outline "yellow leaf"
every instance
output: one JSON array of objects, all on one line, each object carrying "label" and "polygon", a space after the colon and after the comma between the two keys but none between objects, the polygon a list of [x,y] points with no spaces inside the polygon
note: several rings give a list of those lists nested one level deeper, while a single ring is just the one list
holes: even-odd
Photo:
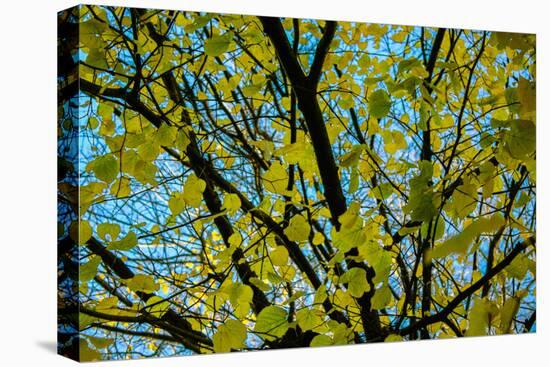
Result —
[{"label": "yellow leaf", "polygon": [[185,207],[185,201],[183,195],[183,193],[179,192],[173,192],[170,196],[168,203],[169,208],[173,216],[177,216],[178,215],[182,212]]},{"label": "yellow leaf", "polygon": [[108,249],[112,250],[127,251],[133,249],[137,244],[137,238],[136,234],[132,231],[130,231],[123,239],[109,243],[108,248]]},{"label": "yellow leaf", "polygon": [[465,336],[478,336],[487,335],[487,330],[490,325],[490,322],[495,313],[496,313],[494,305],[488,300],[484,298],[476,299],[473,306],[468,315],[469,326]]},{"label": "yellow leaf", "polygon": [[536,90],[535,83],[528,80],[522,77],[520,77],[518,84],[518,97],[520,104],[520,110],[521,118],[529,119],[534,117],[534,111],[536,111]]},{"label": "yellow leaf", "polygon": [[111,241],[116,240],[120,232],[120,227],[118,224],[114,223],[102,223],[97,226],[97,232],[100,238],[104,240],[109,240]]},{"label": "yellow leaf", "polygon": [[499,328],[501,334],[506,334],[510,332],[511,325],[513,320],[517,313],[519,309],[520,303],[520,298],[516,296],[512,296],[507,299],[502,307],[500,317],[500,324]]},{"label": "yellow leaf", "polygon": [[505,222],[501,214],[495,214],[490,217],[484,217],[477,219],[468,226],[460,233],[448,239],[443,243],[434,248],[431,254],[431,258],[439,258],[447,256],[452,253],[457,253],[464,254],[477,236],[483,233],[489,234],[499,229]]},{"label": "yellow leaf", "polygon": [[187,179],[184,187],[183,194],[183,198],[188,205],[197,208],[199,207],[202,201],[202,194],[206,187],[206,182],[193,174],[191,174]]},{"label": "yellow leaf", "polygon": [[311,229],[309,224],[307,220],[304,216],[297,214],[292,217],[287,228],[285,228],[284,232],[288,238],[292,241],[296,241],[298,242],[307,240]]},{"label": "yellow leaf", "polygon": [[371,301],[372,305],[372,309],[379,310],[384,308],[388,305],[391,300],[391,293],[390,289],[388,285],[384,284],[382,287],[376,290],[374,296],[373,296]]},{"label": "yellow leaf", "polygon": [[99,180],[103,181],[109,184],[116,178],[119,172],[119,162],[113,154],[106,154],[95,159],[88,164],[87,168],[91,169]]},{"label": "yellow leaf", "polygon": [[385,338],[384,342],[390,342],[403,341],[403,338],[399,335],[395,334],[391,334]]},{"label": "yellow leaf", "polygon": [[310,347],[329,346],[334,344],[332,338],[326,335],[320,334],[321,335],[316,335],[312,340],[310,344]]},{"label": "yellow leaf", "polygon": [[221,55],[228,50],[231,44],[233,34],[232,32],[228,32],[222,35],[216,35],[206,40],[204,45],[204,49],[205,53],[209,56],[216,57]]},{"label": "yellow leaf", "polygon": [[253,291],[251,287],[247,285],[239,283],[232,283],[225,287],[224,292],[228,296],[231,303],[235,311],[235,314],[239,317],[246,317],[250,309],[250,305],[252,301]]},{"label": "yellow leaf", "polygon": [[127,285],[132,291],[137,292],[152,293],[158,290],[159,286],[154,280],[152,276],[143,274],[137,274],[132,278],[127,281]]},{"label": "yellow leaf", "polygon": [[236,320],[227,320],[224,324],[220,325],[217,330],[212,339],[214,346],[214,351],[217,353],[224,353],[239,349],[243,347],[247,336],[247,331],[245,326],[240,321]]},{"label": "yellow leaf", "polygon": [[97,273],[99,264],[101,263],[101,257],[94,255],[89,258],[89,261],[85,263],[80,265],[79,272],[79,278],[81,282],[86,282],[92,279]]},{"label": "yellow leaf", "polygon": [[277,194],[283,195],[287,195],[287,188],[288,180],[287,173],[285,169],[280,162],[276,161],[277,162],[272,163],[268,170],[264,173],[263,178],[264,184],[266,189],[271,192]]},{"label": "yellow leaf", "polygon": [[261,311],[257,317],[254,331],[259,334],[259,336],[266,340],[273,340],[282,337],[287,331],[289,327],[287,319],[287,313],[284,309],[277,306],[268,306]]},{"label": "yellow leaf", "polygon": [[[95,309],[99,312],[110,314],[115,314],[117,313],[118,309],[117,305],[118,303],[118,298],[115,296],[111,296],[113,297],[108,297],[101,300],[97,305]],[[114,309],[116,312],[113,312]]]},{"label": "yellow leaf", "polygon": [[362,152],[364,150],[366,146],[363,144],[359,144],[361,145],[356,145],[352,147],[350,151],[340,157],[340,166],[346,168],[353,166],[356,166],[358,162]]},{"label": "yellow leaf", "polygon": [[238,195],[230,193],[225,195],[222,209],[226,209],[227,210],[229,214],[235,214],[241,206],[241,201]]},{"label": "yellow leaf", "polygon": [[171,304],[160,297],[156,296],[152,296],[147,300],[146,304],[145,311],[154,316],[158,318],[162,318],[166,312],[168,312]]},{"label": "yellow leaf", "polygon": [[347,283],[349,292],[353,297],[357,298],[361,297],[364,293],[370,289],[366,276],[366,272],[363,268],[354,267],[349,270],[342,276],[341,281],[343,283]]},{"label": "yellow leaf", "polygon": [[278,266],[283,266],[287,264],[289,256],[289,254],[287,250],[284,246],[277,246],[269,255],[273,265]]},{"label": "yellow leaf", "polygon": [[102,338],[90,336],[87,336],[87,338],[96,348],[101,349],[105,348],[112,344],[115,340],[111,338]]},{"label": "yellow leaf", "polygon": [[79,342],[79,360],[80,362],[91,361],[97,361],[102,359],[100,353],[96,350],[90,347],[86,339],[80,337]]},{"label": "yellow leaf", "polygon": [[320,316],[318,310],[312,309],[306,307],[299,310],[296,315],[296,320],[298,324],[303,331],[312,330],[322,325],[324,320]]},{"label": "yellow leaf", "polygon": [[342,228],[352,228],[356,223],[359,218],[360,204],[357,202],[352,202],[346,212],[339,217],[339,221],[342,226]]},{"label": "yellow leaf", "polygon": [[76,221],[72,222],[69,228],[69,232],[70,236],[73,240],[79,244],[83,245],[87,243],[90,239],[92,235],[92,230],[91,226],[89,222],[84,220]]},{"label": "yellow leaf", "polygon": [[178,131],[175,127],[163,124],[156,130],[154,138],[158,145],[165,146],[172,146],[176,138]]},{"label": "yellow leaf", "polygon": [[231,247],[232,246],[239,247],[242,242],[242,237],[239,232],[235,232],[229,237],[228,241]]},{"label": "yellow leaf", "polygon": [[324,235],[320,232],[316,232],[313,238],[312,242],[314,245],[318,245],[322,244],[325,240],[325,239]]}]

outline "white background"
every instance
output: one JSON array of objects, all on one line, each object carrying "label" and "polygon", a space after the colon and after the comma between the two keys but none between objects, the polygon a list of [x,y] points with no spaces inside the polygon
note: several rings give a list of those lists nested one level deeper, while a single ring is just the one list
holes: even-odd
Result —
[{"label": "white background", "polygon": [[[55,355],[56,316],[56,12],[77,3],[63,0],[2,0],[0,24],[0,201],[0,365],[65,366],[75,363]],[[537,33],[538,179],[538,275],[537,280],[538,302],[537,318],[538,334],[532,335],[471,338],[459,340],[415,342],[201,356],[110,363],[119,366],[261,366],[343,366],[356,363],[365,366],[503,366],[545,366],[550,346],[548,285],[549,253],[545,241],[549,236],[548,169],[545,163],[549,156],[550,144],[544,144],[550,137],[548,124],[550,23],[544,0],[444,0],[435,1],[413,0],[330,0],[171,0],[118,0],[107,4],[145,7],[348,20],[414,25],[439,26]],[[95,4],[105,4],[100,1],[88,1]]]}]

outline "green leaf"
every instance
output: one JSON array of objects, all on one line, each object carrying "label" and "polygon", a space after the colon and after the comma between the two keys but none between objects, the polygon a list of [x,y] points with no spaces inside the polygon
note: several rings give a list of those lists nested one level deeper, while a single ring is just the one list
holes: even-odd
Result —
[{"label": "green leaf", "polygon": [[478,186],[472,183],[467,179],[465,179],[465,182],[456,189],[452,196],[451,206],[450,204],[451,213],[457,218],[463,219],[464,218],[474,211],[477,205],[477,194]]},{"label": "green leaf", "polygon": [[384,140],[384,148],[387,153],[391,154],[395,154],[398,150],[405,149],[409,146],[408,145],[404,135],[400,132],[396,130],[397,131],[386,131],[382,133]]},{"label": "green leaf", "polygon": [[117,176],[119,171],[119,164],[117,159],[111,154],[106,154],[108,155],[101,156],[90,162],[90,166],[95,175],[98,179],[107,183],[111,183]]},{"label": "green leaf", "polygon": [[264,173],[263,178],[264,185],[267,190],[273,193],[283,195],[287,195],[287,183],[288,179],[286,171],[280,162],[276,161],[277,162],[272,163],[268,170]]},{"label": "green leaf", "polygon": [[359,254],[365,258],[370,266],[372,266],[375,271],[375,276],[372,283],[386,282],[389,277],[393,260],[391,255],[389,251],[385,250],[375,241],[366,241],[363,245],[359,247]]},{"label": "green leaf", "polygon": [[150,141],[148,141],[145,143],[140,145],[137,150],[137,154],[144,160],[149,162],[153,162],[158,156],[160,153],[160,149],[159,145]]},{"label": "green leaf", "polygon": [[89,49],[89,53],[87,54],[86,63],[87,63],[94,67],[102,69],[108,69],[109,67],[106,57],[105,49],[103,47],[101,48],[93,48]]},{"label": "green leaf", "polygon": [[346,212],[340,216],[338,220],[342,227],[342,228],[346,228],[350,229],[355,227],[357,223],[361,223],[362,222],[359,215],[361,206],[359,202],[353,201],[350,205]]},{"label": "green leaf", "polygon": [[391,103],[390,97],[385,90],[380,89],[371,93],[368,99],[368,110],[371,116],[375,118],[382,118],[386,116],[390,111]]},{"label": "green leaf", "polygon": [[251,278],[250,279],[250,283],[255,286],[260,290],[266,292],[268,292],[271,288],[268,284],[258,278],[254,277],[253,277]]},{"label": "green leaf", "polygon": [[531,260],[524,254],[519,254],[505,269],[508,274],[512,277],[518,280],[522,280],[526,276],[528,271],[535,268],[535,264],[533,260]]},{"label": "green leaf", "polygon": [[388,285],[386,284],[385,283],[382,287],[376,290],[374,296],[372,297],[371,304],[372,304],[371,308],[375,310],[380,310],[384,308],[388,305],[391,300],[391,291]]},{"label": "green leaf", "polygon": [[112,338],[103,338],[91,336],[86,336],[86,337],[96,348],[101,349],[105,348],[111,345],[116,340]]},{"label": "green leaf", "polygon": [[97,109],[97,113],[101,118],[103,121],[110,120],[112,119],[112,115],[114,111],[114,107],[111,105],[105,102],[101,102],[100,104],[99,102]]},{"label": "green leaf", "polygon": [[[280,148],[276,149],[273,153],[275,155],[279,155],[283,157],[285,162],[289,164],[298,164],[305,173],[313,173],[317,168],[314,150],[312,144],[304,140],[295,143],[287,144]],[[281,172],[279,169],[278,175],[274,175],[274,177],[282,177],[280,192],[276,192],[284,195],[286,191],[287,180],[286,172]],[[271,145],[274,143],[268,142],[260,145],[265,145],[268,149],[267,153],[271,154],[272,149]],[[274,192],[267,187],[265,188],[270,191]],[[258,143],[254,144],[260,147]]]},{"label": "green leaf", "polygon": [[296,314],[296,320],[298,324],[303,331],[312,330],[318,327],[323,324],[323,319],[319,316],[319,311],[314,309],[308,308],[301,308]]},{"label": "green leaf", "polygon": [[233,36],[233,32],[228,32],[222,35],[216,35],[212,37],[205,41],[204,48],[205,54],[212,57],[216,57],[221,55],[227,51],[230,47]]},{"label": "green leaf", "polygon": [[381,183],[379,184],[371,190],[370,194],[376,198],[382,200],[384,200],[388,198],[393,192],[393,186],[388,182],[386,183]]},{"label": "green leaf", "polygon": [[242,89],[242,91],[245,96],[252,97],[257,93],[261,91],[262,87],[262,85],[260,84],[251,84],[244,86]]},{"label": "green leaf", "polygon": [[159,286],[154,280],[152,276],[143,274],[137,274],[132,278],[127,281],[127,285],[132,291],[137,292],[152,293],[158,290]]},{"label": "green leaf", "polygon": [[193,23],[185,25],[184,30],[188,33],[192,33],[203,27],[208,24],[208,23],[212,18],[212,14],[205,14],[207,15],[196,16],[196,17]]},{"label": "green leaf", "polygon": [[356,192],[359,187],[359,171],[357,168],[353,167],[351,170],[349,184],[348,190],[348,194],[352,194]]},{"label": "green leaf", "polygon": [[89,222],[84,220],[79,220],[81,221],[76,221],[72,222],[69,228],[69,233],[71,238],[76,242],[81,245],[85,245],[89,241],[92,236],[92,228]]},{"label": "green leaf", "polygon": [[274,340],[283,336],[287,331],[289,327],[287,319],[287,312],[282,308],[275,306],[268,306],[261,311],[257,318],[254,330],[257,333],[265,340]]},{"label": "green leaf", "polygon": [[95,310],[102,313],[111,314],[118,314],[118,298],[115,296],[111,296],[113,297],[108,297],[103,299],[96,305]]},{"label": "green leaf", "polygon": [[118,236],[120,232],[120,227],[118,224],[112,223],[102,223],[97,226],[97,232],[100,238],[104,240],[115,241]]},{"label": "green leaf", "polygon": [[506,150],[512,158],[523,160],[528,158],[535,152],[536,146],[536,126],[531,120],[512,120],[510,123],[510,130],[506,132],[504,140]]},{"label": "green leaf", "polygon": [[333,341],[330,337],[326,335],[321,334],[315,336],[310,343],[310,347],[314,347],[327,346],[333,345]]},{"label": "green leaf", "polygon": [[145,311],[154,316],[158,318],[162,318],[166,312],[170,309],[170,303],[160,297],[156,296],[152,296],[146,301]]},{"label": "green leaf", "polygon": [[349,270],[342,276],[341,281],[343,283],[348,283],[348,290],[353,297],[357,298],[361,297],[364,293],[370,289],[366,276],[367,276],[366,272],[363,268],[354,267]]},{"label": "green leaf", "polygon": [[339,99],[338,104],[341,108],[347,110],[354,107],[354,102],[353,95],[349,93],[346,93]]},{"label": "green leaf", "polygon": [[454,253],[464,254],[475,239],[475,238],[483,233],[489,234],[499,229],[503,225],[505,224],[505,221],[501,214],[495,214],[490,217],[482,217],[477,219],[469,225],[461,232],[442,243],[434,248],[431,254],[431,258],[439,258],[447,256]]},{"label": "green leaf", "polygon": [[101,263],[101,257],[94,255],[89,258],[89,261],[79,266],[79,280],[82,282],[86,282],[94,278],[97,273],[99,264]]},{"label": "green leaf", "polygon": [[360,144],[352,147],[349,152],[348,152],[340,157],[340,161],[339,165],[344,168],[352,167],[356,166],[362,153],[365,148],[366,150],[366,145],[364,144]]},{"label": "green leaf", "polygon": [[185,153],[188,146],[190,142],[189,134],[185,129],[181,128],[182,129],[179,129],[176,137],[175,146],[179,149],[181,153]]},{"label": "green leaf", "polygon": [[247,285],[239,283],[230,283],[224,290],[228,297],[235,311],[235,314],[239,317],[246,317],[250,309],[251,304],[253,296],[253,291],[251,287]]},{"label": "green leaf", "polygon": [[531,82],[523,77],[520,77],[517,90],[518,95],[518,99],[520,103],[520,117],[523,118],[535,117],[536,105],[536,87],[535,82]]},{"label": "green leaf", "polygon": [[314,304],[322,304],[328,297],[326,286],[326,285],[322,284],[317,290],[314,297]]},{"label": "green leaf", "polygon": [[339,220],[342,225],[339,231],[338,231],[333,227],[331,231],[333,245],[344,253],[353,248],[359,247],[365,243],[366,235],[363,226],[363,220],[357,215],[359,213],[353,214],[353,202],[347,212],[340,216]]},{"label": "green leaf", "polygon": [[415,58],[408,58],[399,62],[398,67],[398,74],[400,74],[408,71],[414,67],[417,67],[422,65],[419,59]]},{"label": "green leaf", "polygon": [[158,145],[171,147],[174,143],[178,132],[178,128],[164,124],[163,124],[156,130],[155,134],[154,139]]},{"label": "green leaf", "polygon": [[213,336],[214,351],[217,353],[224,353],[239,349],[243,347],[247,336],[247,331],[245,326],[240,321],[231,319],[226,321],[225,323],[219,326],[216,332]]},{"label": "green leaf", "polygon": [[90,223],[87,221],[80,221],[79,230],[79,241],[82,245],[86,243],[91,239],[92,235],[92,229]]},{"label": "green leaf", "polygon": [[123,239],[116,241],[111,242],[108,246],[108,249],[113,250],[127,251],[133,249],[137,244],[137,238],[136,234],[132,231],[130,231]]},{"label": "green leaf", "polygon": [[431,185],[431,181],[433,174],[433,165],[428,161],[421,161],[419,164],[420,173],[412,178],[409,183],[410,187],[409,201],[404,207],[404,211],[410,214],[412,221],[428,221],[437,214],[437,210],[436,206],[434,193]]},{"label": "green leaf", "polygon": [[404,226],[399,229],[398,234],[401,236],[405,236],[409,234],[417,232],[419,228],[419,226],[414,226],[410,227]]},{"label": "green leaf", "polygon": [[328,325],[333,333],[333,345],[341,345],[350,344],[354,338],[352,329],[347,327],[344,323],[338,323],[333,322]]}]

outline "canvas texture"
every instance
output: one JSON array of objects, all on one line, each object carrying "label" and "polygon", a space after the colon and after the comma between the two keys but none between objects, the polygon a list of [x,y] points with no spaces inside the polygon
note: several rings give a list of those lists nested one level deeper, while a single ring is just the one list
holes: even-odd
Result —
[{"label": "canvas texture", "polygon": [[132,359],[183,355],[527,333],[536,331],[536,35],[498,32],[232,14],[82,5],[58,13],[58,354],[80,361]]}]

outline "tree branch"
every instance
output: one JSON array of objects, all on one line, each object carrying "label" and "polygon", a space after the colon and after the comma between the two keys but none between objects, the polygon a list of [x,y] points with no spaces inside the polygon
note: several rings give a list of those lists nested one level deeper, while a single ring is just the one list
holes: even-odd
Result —
[{"label": "tree branch", "polygon": [[325,28],[323,35],[320,41],[317,46],[315,53],[314,59],[312,63],[308,77],[310,84],[316,89],[318,83],[320,79],[324,62],[335,34],[337,23],[333,21],[326,21]]},{"label": "tree branch", "polygon": [[508,266],[519,254],[529,246],[535,244],[535,237],[531,237],[526,240],[517,244],[503,260],[491,269],[482,277],[457,296],[440,311],[436,314],[425,317],[419,321],[398,331],[399,335],[406,335],[414,332],[422,328],[437,322],[441,322],[458,307],[461,303],[480,289],[495,276]]}]

